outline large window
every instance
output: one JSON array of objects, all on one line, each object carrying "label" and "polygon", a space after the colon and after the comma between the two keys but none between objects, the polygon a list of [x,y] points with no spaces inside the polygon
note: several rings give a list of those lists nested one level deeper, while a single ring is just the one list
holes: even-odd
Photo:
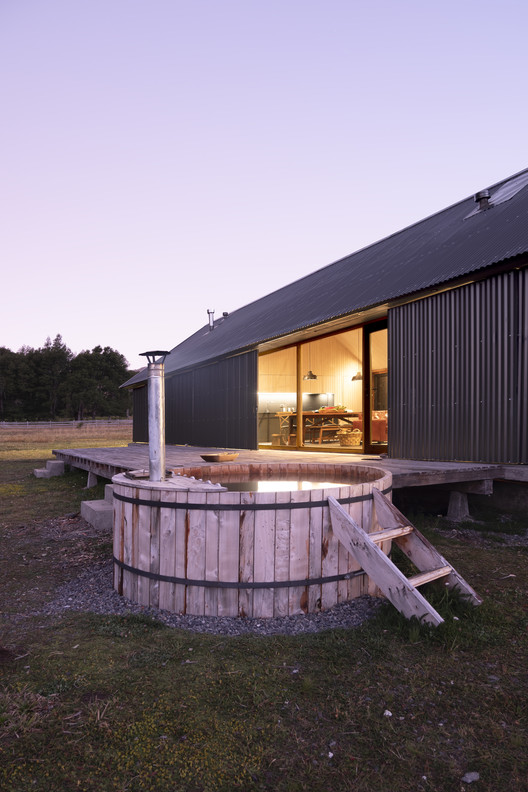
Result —
[{"label": "large window", "polygon": [[261,355],[259,359],[258,425],[258,443],[277,446],[288,444],[288,437],[281,437],[281,416],[296,411],[296,347],[290,347],[272,353]]},{"label": "large window", "polygon": [[269,446],[361,451],[375,443],[380,447],[387,443],[387,331],[367,328],[354,329],[262,355],[259,359],[259,379],[258,432],[259,444]]}]

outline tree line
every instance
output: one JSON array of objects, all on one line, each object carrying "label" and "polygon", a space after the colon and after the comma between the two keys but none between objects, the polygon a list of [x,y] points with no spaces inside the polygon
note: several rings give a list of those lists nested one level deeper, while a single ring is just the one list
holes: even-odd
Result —
[{"label": "tree line", "polygon": [[42,348],[22,347],[17,353],[0,346],[0,421],[79,419],[100,417],[120,417],[128,415],[131,408],[131,396],[128,390],[120,389],[120,385],[133,375],[124,356],[111,348],[98,346],[75,355],[63,342],[61,335],[57,335],[52,342],[49,337]]}]

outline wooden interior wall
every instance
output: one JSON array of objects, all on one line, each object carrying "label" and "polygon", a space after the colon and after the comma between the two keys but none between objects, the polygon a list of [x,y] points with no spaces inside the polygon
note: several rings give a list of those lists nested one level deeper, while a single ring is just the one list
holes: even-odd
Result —
[{"label": "wooden interior wall", "polygon": [[296,391],[296,355],[295,348],[292,347],[268,354],[259,356],[258,381],[259,391],[273,393],[280,392],[287,393]]},{"label": "wooden interior wall", "polygon": [[388,370],[388,331],[384,329],[371,334],[370,338],[371,348],[371,360],[372,370],[380,372]]},{"label": "wooden interior wall", "polygon": [[[334,393],[334,404],[342,404],[350,410],[360,412],[362,400],[362,381],[352,381],[353,377],[361,367],[362,330],[353,330],[341,334],[318,340],[302,345],[302,373],[306,373],[309,369],[317,375],[317,380],[302,380],[302,393]],[[259,392],[296,392],[296,356],[295,347],[281,350],[259,357]]]}]

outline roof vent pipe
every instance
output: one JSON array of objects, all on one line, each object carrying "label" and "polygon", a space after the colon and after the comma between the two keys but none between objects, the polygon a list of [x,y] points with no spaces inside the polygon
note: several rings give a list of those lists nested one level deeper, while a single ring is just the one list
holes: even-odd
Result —
[{"label": "roof vent pipe", "polygon": [[490,197],[490,193],[488,189],[484,189],[476,193],[474,197],[475,202],[478,204],[478,210],[485,210],[490,208],[490,203],[489,199]]},{"label": "roof vent pipe", "polygon": [[209,329],[211,332],[214,328],[214,310],[211,310],[207,309],[207,312],[209,320]]}]

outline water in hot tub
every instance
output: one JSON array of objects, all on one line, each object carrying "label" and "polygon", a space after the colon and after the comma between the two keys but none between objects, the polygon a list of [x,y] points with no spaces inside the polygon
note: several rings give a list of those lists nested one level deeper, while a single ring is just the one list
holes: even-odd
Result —
[{"label": "water in hot tub", "polygon": [[222,480],[220,484],[230,491],[259,492],[280,492],[335,488],[342,486],[347,486],[351,482],[339,481],[316,481],[296,479],[247,479],[234,481]]}]

